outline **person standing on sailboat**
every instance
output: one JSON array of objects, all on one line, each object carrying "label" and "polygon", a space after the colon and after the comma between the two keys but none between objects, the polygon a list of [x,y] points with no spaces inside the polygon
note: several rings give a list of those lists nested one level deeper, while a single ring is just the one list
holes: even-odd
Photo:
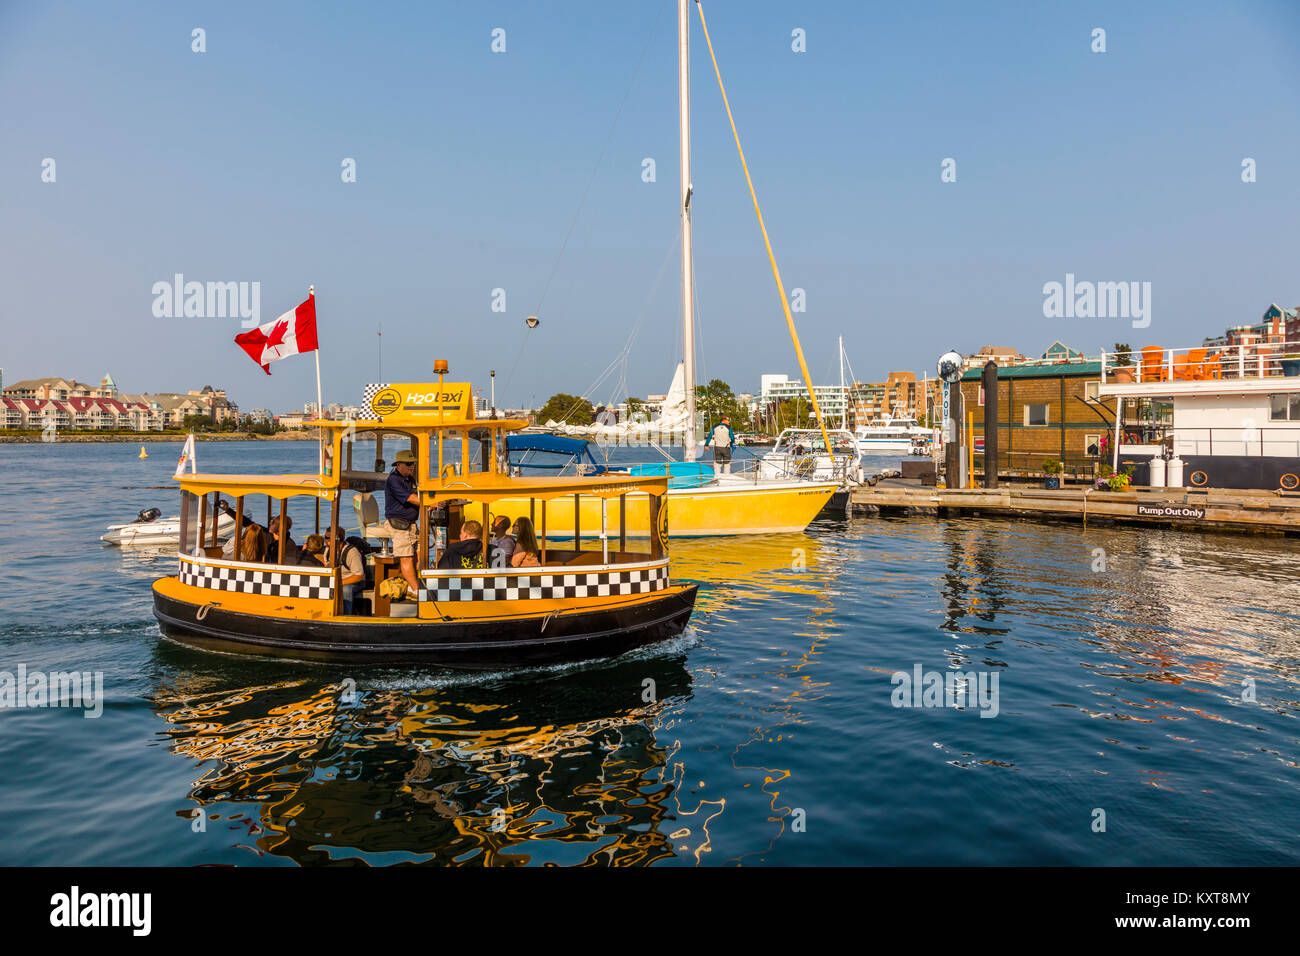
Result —
[{"label": "person standing on sailboat", "polygon": [[729,423],[729,416],[724,415],[719,422],[710,432],[705,441],[706,447],[712,444],[713,448],[713,467],[715,475],[731,473],[732,449],[734,445],[734,435]]}]

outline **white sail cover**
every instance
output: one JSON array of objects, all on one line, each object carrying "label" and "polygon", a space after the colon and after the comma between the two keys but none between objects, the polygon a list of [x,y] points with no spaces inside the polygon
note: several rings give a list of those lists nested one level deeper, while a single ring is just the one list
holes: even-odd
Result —
[{"label": "white sail cover", "polygon": [[687,424],[686,400],[683,363],[678,363],[669,389],[658,417],[652,417],[644,413],[637,413],[634,417],[638,420],[625,420],[616,424],[573,425],[552,420],[545,423],[545,427],[559,434],[589,437],[599,440],[615,441],[633,437],[643,438],[652,434],[682,432]]}]

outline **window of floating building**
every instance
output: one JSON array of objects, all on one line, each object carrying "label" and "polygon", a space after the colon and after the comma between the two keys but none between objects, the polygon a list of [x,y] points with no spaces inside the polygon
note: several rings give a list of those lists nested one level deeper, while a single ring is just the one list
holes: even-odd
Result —
[{"label": "window of floating building", "polygon": [[1043,404],[1026,404],[1024,407],[1024,423],[1026,427],[1041,426],[1047,426],[1049,423],[1049,405],[1045,403]]},{"label": "window of floating building", "polygon": [[1300,421],[1300,392],[1295,393],[1283,393],[1270,395],[1270,421]]},{"label": "window of floating building", "polygon": [[1096,457],[1100,455],[1100,434],[1089,434],[1085,436],[1085,455]]},{"label": "window of floating building", "polygon": [[1095,403],[1100,401],[1099,391],[1100,381],[1089,381],[1085,383],[1085,401]]}]

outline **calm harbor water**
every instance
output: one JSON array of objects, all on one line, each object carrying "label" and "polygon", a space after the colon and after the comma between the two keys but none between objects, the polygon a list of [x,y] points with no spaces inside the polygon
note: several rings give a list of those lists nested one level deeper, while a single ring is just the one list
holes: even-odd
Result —
[{"label": "calm harbor water", "polygon": [[[681,639],[610,661],[522,672],[467,675],[429,670],[308,665],[207,654],[164,642],[150,612],[150,581],[174,570],[174,559],[101,546],[104,527],[151,505],[175,514],[178,495],[167,487],[179,444],[156,444],[143,462],[133,444],[0,445],[0,672],[102,671],[105,707],[96,720],[64,707],[0,709],[0,864],[652,864],[1297,864],[1300,853],[1300,551],[1293,540],[971,519],[820,519],[805,534],[673,541],[674,575],[702,585],[692,626]],[[892,673],[922,671],[998,675],[997,716],[982,718],[978,707],[896,707]],[[205,471],[309,471],[316,457],[312,443],[201,444]]]}]

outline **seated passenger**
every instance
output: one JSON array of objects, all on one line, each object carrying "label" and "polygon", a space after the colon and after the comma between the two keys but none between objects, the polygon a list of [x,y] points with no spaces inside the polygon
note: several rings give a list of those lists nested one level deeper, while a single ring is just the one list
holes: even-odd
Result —
[{"label": "seated passenger", "polygon": [[299,552],[298,559],[295,563],[308,566],[325,567],[324,556],[325,542],[323,536],[316,534],[312,534],[307,538]]},{"label": "seated passenger", "polygon": [[342,528],[335,527],[330,530],[334,540],[337,566],[341,568],[342,602],[342,610],[344,614],[349,615],[356,613],[355,605],[365,585],[365,568],[363,555],[359,549],[345,538]]},{"label": "seated passenger", "polygon": [[480,568],[484,567],[481,536],[483,527],[479,521],[469,520],[461,525],[459,540],[449,543],[437,564],[437,568],[450,570]]},{"label": "seated passenger", "polygon": [[250,563],[261,563],[265,561],[267,555],[269,536],[264,528],[256,524],[251,524],[243,531],[239,549],[239,561]]},{"label": "seated passenger", "polygon": [[511,567],[533,567],[540,566],[539,550],[531,519],[521,516],[514,524],[513,530],[516,538],[516,547],[511,560]]},{"label": "seated passenger", "polygon": [[505,516],[499,516],[493,522],[492,526],[493,536],[489,542],[489,566],[496,568],[502,568],[512,566],[512,558],[516,548],[516,540],[508,533],[511,529],[511,520]]},{"label": "seated passenger", "polygon": [[[281,517],[276,515],[271,521],[270,530],[270,538],[266,563],[277,564],[281,562],[279,554],[280,548],[279,537]],[[299,547],[288,533],[292,526],[292,520],[290,516],[284,515],[284,524],[286,537],[285,546],[284,564],[289,565],[298,563]]]}]

